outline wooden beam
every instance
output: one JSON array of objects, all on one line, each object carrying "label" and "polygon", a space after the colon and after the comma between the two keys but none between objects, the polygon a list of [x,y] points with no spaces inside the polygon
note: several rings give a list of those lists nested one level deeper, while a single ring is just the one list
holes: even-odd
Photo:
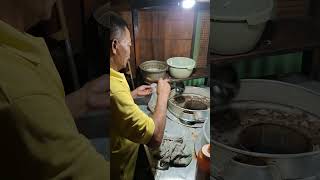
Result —
[{"label": "wooden beam", "polygon": [[[311,74],[311,78],[318,80],[320,80],[320,48],[316,48],[313,50],[312,59],[312,68],[310,74]],[[313,20],[314,20],[316,29],[315,28],[316,33],[320,36],[320,30],[319,32],[320,26],[320,1],[318,0],[312,0],[311,3],[311,13]],[[316,31],[317,30],[319,31]]]},{"label": "wooden beam", "polygon": [[236,55],[223,55],[211,54],[208,58],[208,63],[219,64],[230,63],[241,60],[244,60],[248,58],[253,58],[261,56],[277,55],[291,53],[299,51],[310,50],[315,48],[320,47],[320,35],[318,27],[313,19],[291,19],[289,20],[280,20],[272,22],[272,32],[271,41],[270,45],[263,43],[263,40],[259,43],[255,49],[247,53],[240,54]]}]

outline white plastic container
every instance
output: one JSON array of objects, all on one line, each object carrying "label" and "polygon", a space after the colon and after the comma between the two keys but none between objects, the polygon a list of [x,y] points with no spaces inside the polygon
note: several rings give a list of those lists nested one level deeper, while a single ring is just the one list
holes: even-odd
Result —
[{"label": "white plastic container", "polygon": [[171,76],[175,78],[185,78],[189,77],[192,73],[196,63],[195,64],[195,60],[185,57],[172,57],[167,60],[167,64],[169,67],[169,71]]},{"label": "white plastic container", "polygon": [[245,53],[251,50],[255,47],[257,43],[260,39],[265,27],[267,21],[270,20],[273,14],[273,0],[214,0],[211,4],[211,20],[210,27],[211,31],[210,36],[210,51],[217,54],[228,55],[236,54]]}]

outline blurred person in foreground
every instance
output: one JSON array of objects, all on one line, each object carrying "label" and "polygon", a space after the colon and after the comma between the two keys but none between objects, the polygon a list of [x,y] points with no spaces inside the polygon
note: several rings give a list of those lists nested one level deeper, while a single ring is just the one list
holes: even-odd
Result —
[{"label": "blurred person in foreground", "polygon": [[87,83],[80,89],[66,96],[63,85],[43,38],[33,37],[25,32],[40,21],[49,19],[56,0],[2,0],[0,7],[0,116],[1,124],[0,128],[1,140],[0,157],[1,161],[0,174],[0,179],[14,180],[18,179],[39,180],[62,179],[85,180],[102,180],[109,179],[109,164],[102,155],[98,153],[88,140],[79,133],[74,120],[92,110],[105,109],[109,107],[109,103],[107,99],[109,90],[108,86],[109,76],[104,75],[97,79]]}]

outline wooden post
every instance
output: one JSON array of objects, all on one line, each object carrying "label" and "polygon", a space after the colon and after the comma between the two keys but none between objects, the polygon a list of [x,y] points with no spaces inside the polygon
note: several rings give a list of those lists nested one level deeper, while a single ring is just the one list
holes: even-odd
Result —
[{"label": "wooden post", "polygon": [[[312,59],[312,66],[310,74],[312,79],[319,80],[320,80],[320,48],[315,48],[314,50],[313,48]],[[312,15],[313,21],[315,24],[316,29],[315,30],[320,36],[320,11],[320,4],[319,0],[313,0],[311,1],[310,12],[311,10],[310,14]]]},{"label": "wooden post", "polygon": [[133,90],[134,88],[135,90],[135,86],[133,78],[131,65],[129,61],[128,63],[129,73],[128,71],[131,81]]},{"label": "wooden post", "polygon": [[73,55],[73,53],[69,36],[69,33],[66,21],[66,17],[65,17],[63,8],[63,4],[61,0],[57,0],[56,5],[58,13],[60,25],[61,25],[61,30],[58,32],[50,36],[53,37],[53,38],[58,40],[62,40],[65,42],[67,57],[68,55],[68,63],[71,73],[74,89],[76,90],[80,88],[80,82],[79,84],[78,74],[75,63]]}]

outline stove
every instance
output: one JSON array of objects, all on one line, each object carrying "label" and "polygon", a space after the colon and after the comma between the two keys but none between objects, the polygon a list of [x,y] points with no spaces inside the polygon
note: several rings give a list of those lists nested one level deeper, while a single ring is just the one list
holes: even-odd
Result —
[{"label": "stove", "polygon": [[[212,127],[211,132],[215,140],[221,143],[238,148],[255,152],[275,154],[290,154],[301,153],[319,150],[320,142],[320,122],[318,117],[302,110],[292,107],[268,103],[249,101],[244,102],[239,102],[232,104],[232,107],[221,112],[214,112],[213,115],[216,120]],[[274,149],[275,153],[271,149],[267,150],[269,148]],[[266,150],[260,149],[264,147]]]},{"label": "stove", "polygon": [[320,107],[320,95],[307,89],[289,84],[276,81],[264,80],[242,80],[239,94],[228,107],[220,111],[216,111],[212,114],[211,135],[212,153],[211,176],[220,179],[230,180],[237,179],[264,179],[268,180],[281,179],[297,179],[316,178],[320,171],[320,109],[314,107]]}]

